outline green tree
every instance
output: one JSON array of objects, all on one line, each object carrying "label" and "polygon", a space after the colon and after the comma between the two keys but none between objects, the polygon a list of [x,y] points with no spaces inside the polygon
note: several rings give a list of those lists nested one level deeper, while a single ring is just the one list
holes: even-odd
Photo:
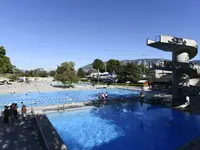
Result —
[{"label": "green tree", "polygon": [[85,71],[81,68],[79,68],[77,72],[77,75],[81,78],[87,77],[86,76],[86,75]]},{"label": "green tree", "polygon": [[40,71],[39,70],[38,76],[41,77],[48,77],[48,72],[44,70]]},{"label": "green tree", "polygon": [[140,76],[140,70],[139,66],[138,66],[134,63],[128,63],[124,65],[121,65],[118,76],[120,82],[124,82],[128,81],[135,82],[139,80]]},{"label": "green tree", "polygon": [[24,73],[19,69],[15,66],[13,66],[13,74],[17,76],[18,77],[24,76]]},{"label": "green tree", "polygon": [[5,56],[6,55],[6,51],[4,47],[2,46],[0,46],[0,55],[4,55]]},{"label": "green tree", "polygon": [[33,77],[32,71],[33,72],[32,70],[25,70],[24,72],[24,76],[29,77]]},{"label": "green tree", "polygon": [[147,75],[145,74],[147,74],[149,70],[146,66],[142,65],[137,66],[139,67],[141,74]]},{"label": "green tree", "polygon": [[53,70],[52,69],[49,73],[51,77],[55,77],[56,73],[57,72]]},{"label": "green tree", "polygon": [[140,77],[140,70],[138,66],[134,63],[127,63],[125,67],[125,69],[126,67],[125,72],[127,76],[127,80],[134,82],[134,81],[138,81]]},{"label": "green tree", "polygon": [[112,73],[114,71],[116,73],[120,72],[119,71],[120,65],[120,61],[119,60],[111,59],[106,63],[107,67],[107,71],[110,73]]},{"label": "green tree", "polygon": [[55,79],[62,82],[68,82],[72,83],[73,82],[77,82],[78,80],[78,78],[75,73],[75,68],[74,70],[75,63],[73,62],[65,62],[63,63],[59,66],[58,66],[56,71],[56,75]]},{"label": "green tree", "polygon": [[105,67],[104,62],[103,61],[99,59],[95,59],[92,65],[93,65],[93,68],[97,70],[99,69],[99,71],[103,72]]},{"label": "green tree", "polygon": [[0,73],[12,73],[13,72],[12,68],[13,70],[13,67],[10,61],[9,57],[6,56],[6,51],[4,47],[2,46],[0,46]]},{"label": "green tree", "polygon": [[13,72],[12,67],[12,65],[10,61],[9,57],[8,57],[4,55],[0,54],[0,73],[12,73]]}]

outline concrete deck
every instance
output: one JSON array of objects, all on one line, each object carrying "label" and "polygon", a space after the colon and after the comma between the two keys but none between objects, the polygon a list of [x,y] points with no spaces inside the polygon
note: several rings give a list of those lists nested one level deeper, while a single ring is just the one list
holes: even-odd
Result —
[{"label": "concrete deck", "polygon": [[42,150],[43,148],[42,144],[40,142],[37,130],[35,128],[32,121],[32,117],[31,116],[27,116],[27,120],[25,120],[25,121],[19,118],[18,120],[14,121],[14,123],[4,124],[3,119],[3,117],[0,117],[0,149],[3,150]]},{"label": "concrete deck", "polygon": [[67,150],[67,148],[63,141],[51,123],[48,119],[46,115],[44,114],[39,114],[41,115],[36,115],[35,117],[38,123],[38,125],[40,132],[41,136],[45,137],[43,138],[43,142],[45,145],[47,150]]}]

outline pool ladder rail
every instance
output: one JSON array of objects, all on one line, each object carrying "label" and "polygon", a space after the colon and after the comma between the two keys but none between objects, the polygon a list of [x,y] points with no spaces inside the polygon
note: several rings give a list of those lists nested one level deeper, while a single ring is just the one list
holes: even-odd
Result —
[{"label": "pool ladder rail", "polygon": [[56,110],[58,111],[62,110],[65,111],[65,104],[61,105],[62,106],[58,105]]}]

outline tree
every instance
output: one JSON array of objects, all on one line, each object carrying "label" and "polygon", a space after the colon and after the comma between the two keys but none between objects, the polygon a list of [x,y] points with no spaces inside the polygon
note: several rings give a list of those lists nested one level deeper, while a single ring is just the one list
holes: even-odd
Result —
[{"label": "tree", "polygon": [[13,67],[10,61],[9,57],[6,56],[6,51],[4,47],[2,46],[0,46],[0,73],[11,73],[14,71],[12,69]]},{"label": "tree", "polygon": [[122,82],[130,81],[133,82],[138,81],[140,77],[140,68],[134,63],[128,63],[124,65],[121,65],[119,70],[118,77],[119,81]]},{"label": "tree", "polygon": [[15,66],[13,66],[13,74],[17,76],[18,77],[24,76],[24,73],[19,69]]},{"label": "tree", "polygon": [[9,57],[8,57],[4,55],[0,54],[0,73],[12,73],[13,72],[12,69],[12,65],[10,61]]},{"label": "tree", "polygon": [[120,61],[119,60],[111,59],[106,63],[107,65],[107,70],[110,74],[111,73],[114,71],[116,73],[120,72],[119,71],[120,65]]},{"label": "tree", "polygon": [[97,70],[99,69],[99,71],[103,72],[105,67],[104,64],[104,62],[103,61],[99,59],[95,59],[92,65],[93,65],[93,68]]},{"label": "tree", "polygon": [[75,63],[73,62],[65,62],[63,63],[59,66],[58,66],[56,71],[56,75],[55,79],[62,82],[68,82],[72,83],[73,82],[77,82],[78,80],[78,78],[75,73],[75,68],[74,70]]},{"label": "tree", "polygon": [[6,55],[6,51],[4,47],[2,46],[0,46],[0,55],[4,55],[5,56]]},{"label": "tree", "polygon": [[86,75],[85,71],[81,68],[79,68],[77,72],[77,75],[81,78],[87,77],[86,76]]},{"label": "tree", "polygon": [[57,72],[53,70],[52,69],[49,73],[51,77],[55,77],[56,73]]},{"label": "tree", "polygon": [[146,66],[142,65],[137,66],[141,69],[140,70],[141,74],[146,75],[147,74],[149,70]]},{"label": "tree", "polygon": [[125,67],[126,69],[125,68],[125,73],[127,76],[127,80],[134,82],[134,81],[138,81],[140,77],[140,70],[138,66],[134,63],[127,63]]}]

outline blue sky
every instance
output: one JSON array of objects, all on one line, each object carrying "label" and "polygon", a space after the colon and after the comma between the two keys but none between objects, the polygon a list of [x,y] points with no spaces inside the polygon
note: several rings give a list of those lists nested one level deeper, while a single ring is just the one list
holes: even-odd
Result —
[{"label": "blue sky", "polygon": [[[2,0],[0,3],[0,44],[6,48],[7,54],[10,58],[13,64],[22,69],[31,69],[40,67],[47,69],[56,68],[56,66],[65,61],[74,61],[76,64],[76,69],[92,62],[96,57],[106,61],[112,58],[121,60],[126,59],[149,58],[171,58],[171,54],[154,49],[146,46],[146,38],[153,38],[160,34],[177,36],[194,39],[200,42],[200,22],[199,18],[200,12],[199,8],[200,4],[200,0],[170,0],[166,1],[162,0],[8,0]],[[194,59],[200,59],[197,55]]]}]

